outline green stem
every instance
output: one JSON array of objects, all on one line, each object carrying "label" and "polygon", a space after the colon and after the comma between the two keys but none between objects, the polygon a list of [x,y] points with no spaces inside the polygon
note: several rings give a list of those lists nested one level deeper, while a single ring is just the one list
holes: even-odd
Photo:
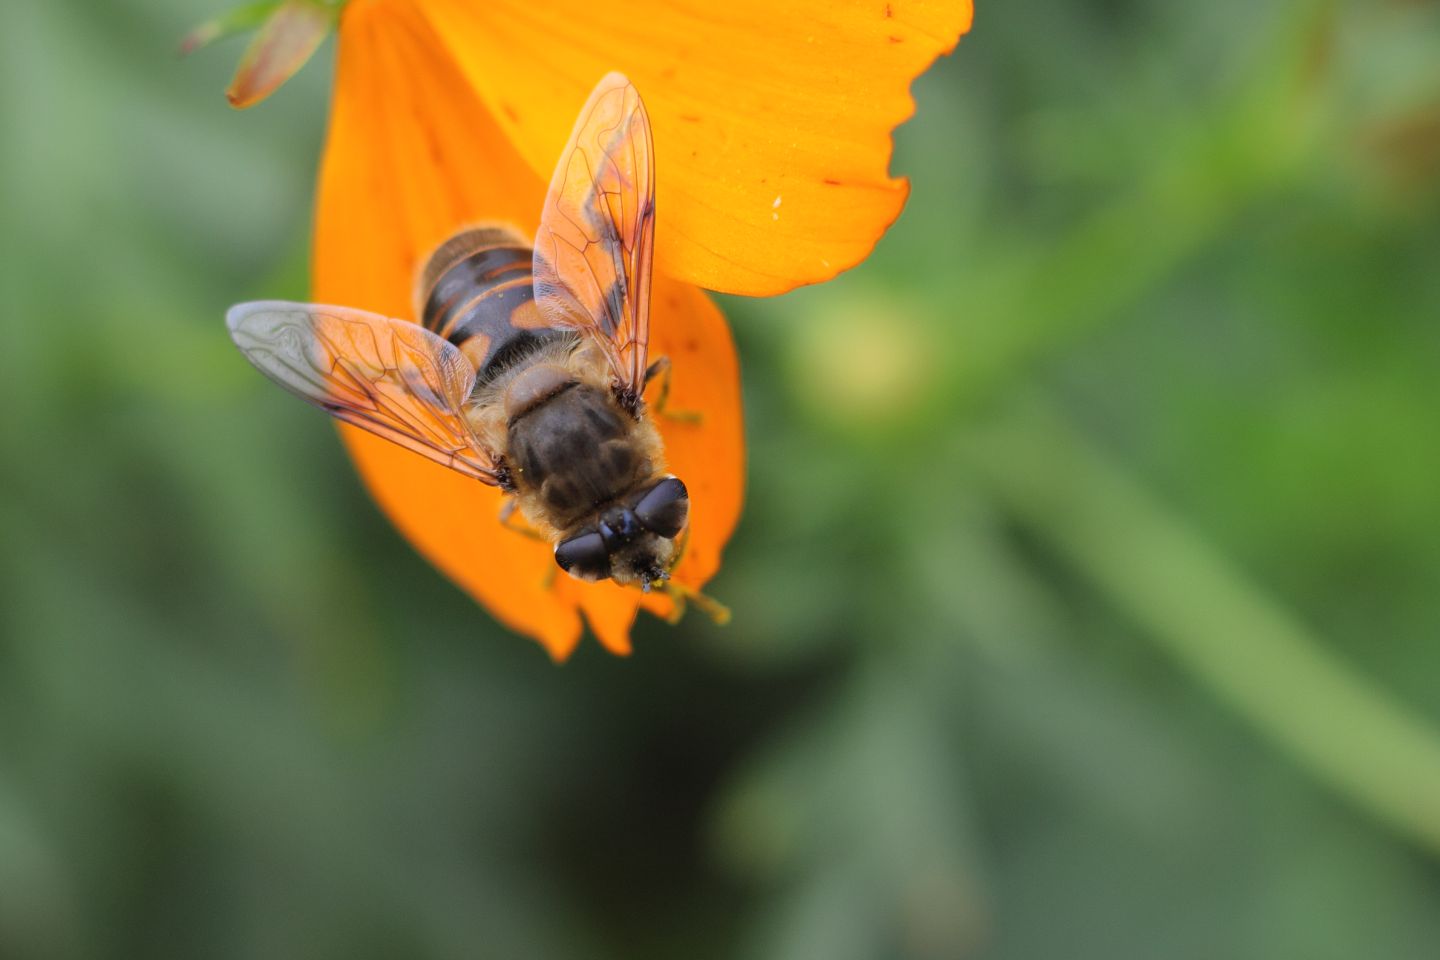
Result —
[{"label": "green stem", "polygon": [[996,497],[1186,667],[1312,773],[1396,829],[1440,853],[1440,736],[1421,718],[1331,653],[1309,630],[1135,482],[1106,461],[1062,416],[1038,402],[1013,406],[975,432],[970,449],[976,466]]}]

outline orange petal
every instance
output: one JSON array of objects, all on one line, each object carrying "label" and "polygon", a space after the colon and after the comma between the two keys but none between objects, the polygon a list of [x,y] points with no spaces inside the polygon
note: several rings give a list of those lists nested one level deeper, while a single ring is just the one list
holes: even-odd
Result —
[{"label": "orange petal", "polygon": [[[699,412],[699,424],[657,415],[655,419],[665,441],[669,469],[686,483],[691,499],[690,533],[684,555],[673,573],[678,581],[699,588],[720,569],[720,551],[732,533],[743,503],[744,443],[738,388],[738,362],[728,326],[719,310],[702,290],[669,278],[656,275],[652,292],[651,356],[670,356],[674,371],[668,405],[671,410]],[[647,605],[663,615],[669,603]]]},{"label": "orange petal", "polygon": [[[373,0],[352,0],[342,18],[336,87],[317,205],[313,295],[317,301],[353,305],[399,317],[410,317],[410,287],[417,262],[460,225],[479,220],[508,220],[533,233],[544,198],[545,182],[520,157],[439,46],[428,24],[407,7]],[[419,551],[507,625],[540,640],[557,661],[568,656],[581,635],[581,610],[604,646],[616,653],[629,652],[629,629],[642,595],[609,583],[585,585],[556,570],[549,547],[499,525],[500,494],[353,427],[341,430],[374,499]],[[673,406],[703,412],[701,427],[660,420],[673,465],[690,487],[694,517],[688,552],[674,575],[697,588],[718,569],[719,553],[737,520],[743,491],[743,448],[737,362],[728,329],[717,308],[695,288],[657,276],[653,293],[652,350],[673,356]],[[669,600],[646,597],[646,607],[664,614]]]},{"label": "orange petal", "polygon": [[892,130],[914,112],[908,84],[970,27],[970,0],[776,3],[772,0],[611,0],[602,4],[587,0],[392,0],[418,4],[533,171],[548,177],[578,109],[599,77],[614,69],[627,74],[644,97],[654,128],[657,164],[656,268],[703,288],[765,296],[832,277],[862,260],[902,208],[909,185],[888,175]]}]

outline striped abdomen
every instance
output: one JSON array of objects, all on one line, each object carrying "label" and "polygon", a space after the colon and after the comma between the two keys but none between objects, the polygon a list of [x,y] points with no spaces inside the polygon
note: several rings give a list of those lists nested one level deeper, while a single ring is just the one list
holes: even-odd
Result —
[{"label": "striped abdomen", "polygon": [[565,332],[545,326],[533,297],[531,248],[519,234],[508,227],[488,226],[463,229],[440,246],[428,261],[416,288],[417,312],[423,325],[456,345],[477,368],[477,385],[482,385],[549,342],[566,336]]}]

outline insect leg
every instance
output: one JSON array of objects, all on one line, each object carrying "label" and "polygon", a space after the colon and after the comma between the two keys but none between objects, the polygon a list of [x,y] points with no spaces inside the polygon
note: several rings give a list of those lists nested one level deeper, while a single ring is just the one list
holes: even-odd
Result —
[{"label": "insect leg", "polygon": [[[673,602],[674,608],[666,620],[672,625],[678,624],[686,613],[688,603],[692,603],[712,620],[716,625],[723,626],[731,622],[732,612],[729,607],[697,589],[668,578],[656,588],[662,590]],[[671,565],[672,571],[683,558],[689,543],[690,529],[688,524],[681,539],[677,553]]]},{"label": "insect leg", "polygon": [[674,601],[674,611],[667,619],[672,625],[678,623],[686,611],[687,602],[692,603],[717,625],[723,626],[730,622],[732,615],[730,608],[699,590],[673,580],[667,580],[660,588]]},{"label": "insect leg", "polygon": [[505,501],[500,510],[499,521],[503,527],[528,538],[548,543],[548,540],[526,523],[523,518],[517,518],[517,502],[513,497]]},{"label": "insect leg", "polygon": [[657,376],[661,377],[660,387],[653,408],[656,414],[678,422],[701,423],[702,415],[696,411],[671,410],[667,409],[672,375],[672,366],[668,356],[660,356],[646,370],[645,382],[646,386]]},{"label": "insect leg", "polygon": [[[502,505],[499,516],[499,523],[507,529],[533,540],[549,543],[549,541],[525,522],[523,517],[517,518],[517,502],[513,497],[506,500]],[[542,590],[548,591],[553,588],[555,581],[556,566],[550,565],[542,576],[540,585]]]}]

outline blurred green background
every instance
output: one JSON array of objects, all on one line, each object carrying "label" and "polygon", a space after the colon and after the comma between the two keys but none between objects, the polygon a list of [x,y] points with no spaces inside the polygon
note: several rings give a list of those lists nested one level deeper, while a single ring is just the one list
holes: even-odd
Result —
[{"label": "blurred green background", "polygon": [[1433,2],[986,2],[961,49],[917,82],[918,116],[899,132],[894,169],[913,178],[911,205],[868,263],[833,283],[771,301],[724,300],[741,348],[751,451],[749,507],[713,591],[737,611],[731,627],[641,620],[629,661],[587,644],[563,668],[500,627],[414,554],[368,502],[327,421],[258,378],[224,336],[223,309],[244,298],[304,295],[309,209],[327,99],[331,49],[267,104],[239,115],[221,97],[238,43],[177,61],[177,37],[217,8],[178,0],[20,2],[0,5],[0,305],[0,957],[7,958],[1184,958],[1424,958],[1440,954],[1440,6]]}]

